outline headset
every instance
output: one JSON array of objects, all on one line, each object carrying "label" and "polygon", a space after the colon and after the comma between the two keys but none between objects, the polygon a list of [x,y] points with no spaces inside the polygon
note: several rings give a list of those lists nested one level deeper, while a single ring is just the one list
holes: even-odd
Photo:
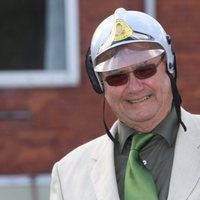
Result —
[{"label": "headset", "polygon": [[88,76],[92,86],[96,93],[100,94],[104,93],[104,91],[103,86],[100,85],[102,85],[99,81],[97,77],[96,72],[94,70],[92,61],[91,56],[91,52],[90,47],[89,47],[86,54],[85,64],[87,73]]},{"label": "headset", "polygon": [[[92,61],[91,56],[91,52],[90,47],[89,47],[86,53],[85,65],[86,67],[87,74],[91,83],[92,86],[96,93],[101,94],[105,93],[104,92],[103,86],[102,83],[100,83],[94,70]],[[113,143],[117,144],[119,143],[117,139],[112,135],[106,123],[105,118],[105,98],[104,96],[103,107],[103,121],[104,127],[108,136],[113,142]]]}]

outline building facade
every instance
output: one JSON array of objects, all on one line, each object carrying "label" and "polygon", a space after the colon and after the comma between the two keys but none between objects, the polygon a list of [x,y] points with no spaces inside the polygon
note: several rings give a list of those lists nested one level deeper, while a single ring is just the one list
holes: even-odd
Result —
[{"label": "building facade", "polygon": [[[12,76],[12,70],[5,74],[5,69],[0,72],[1,80],[5,79],[14,84],[7,85],[0,81],[0,132],[1,136],[0,145],[1,152],[0,159],[0,175],[6,175],[27,174],[33,177],[38,174],[49,174],[54,163],[66,154],[76,147],[104,133],[104,129],[102,119],[102,112],[103,96],[97,94],[93,91],[87,76],[85,68],[85,55],[93,33],[98,24],[118,7],[123,7],[128,10],[148,11],[146,1],[140,0],[128,1],[130,0],[110,0],[109,2],[105,0],[92,0],[82,1],[68,0],[69,4],[64,3],[66,10],[72,1],[77,3],[78,9],[69,16],[63,10],[63,15],[52,15],[52,19],[63,19],[65,34],[69,35],[70,28],[75,24],[78,29],[74,28],[73,31],[77,38],[69,39],[67,45],[71,42],[78,45],[76,57],[70,54],[72,46],[65,46],[64,50],[58,48],[59,53],[56,57],[54,52],[50,52],[48,57],[55,56],[52,62],[56,60],[61,60],[59,56],[64,59],[60,66],[65,65],[65,60],[72,56],[72,63],[67,63],[68,71],[75,70],[76,75],[70,74],[63,76],[64,71],[51,71],[47,82],[41,80],[46,80],[46,76],[33,72],[34,76],[34,84],[27,86],[32,80],[32,74],[26,77],[22,76],[17,76],[10,79],[6,76]],[[172,37],[172,44],[176,55],[178,66],[178,85],[182,98],[182,104],[185,109],[194,113],[200,113],[200,95],[199,84],[200,70],[199,66],[200,62],[200,38],[199,34],[200,30],[200,1],[197,0],[183,1],[173,0],[163,1],[153,0],[153,8],[149,8],[155,15],[158,20]],[[106,107],[106,119],[110,125],[115,119],[111,112]],[[15,83],[15,79],[26,80],[22,85]],[[76,71],[73,67],[73,60],[76,61]],[[62,72],[57,74],[58,82],[53,76],[58,72]],[[18,69],[18,73],[23,74],[24,70]],[[70,79],[70,75],[73,82],[68,82],[64,79]],[[53,25],[49,25],[49,29],[56,29]],[[47,49],[51,47],[52,43],[50,43]],[[52,32],[52,37],[57,34]],[[49,12],[53,10],[49,6]],[[65,41],[65,35],[61,36]],[[55,40],[55,44],[60,41]],[[64,1],[59,0],[61,4]],[[63,50],[65,53],[62,57]],[[45,11],[47,14],[47,6]],[[52,65],[60,65],[58,63]],[[40,83],[36,81],[40,79]],[[62,40],[60,44],[62,47]]]}]

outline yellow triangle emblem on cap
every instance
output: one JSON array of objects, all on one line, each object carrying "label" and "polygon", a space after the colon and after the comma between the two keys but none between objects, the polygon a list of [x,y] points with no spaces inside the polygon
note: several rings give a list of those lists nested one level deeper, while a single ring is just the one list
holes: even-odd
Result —
[{"label": "yellow triangle emblem on cap", "polygon": [[133,35],[133,30],[129,27],[130,26],[123,21],[124,20],[119,19],[117,21],[116,19],[115,25],[113,27],[111,35],[111,39],[112,37],[114,42],[120,41],[126,39],[131,36]]},{"label": "yellow triangle emblem on cap", "polygon": [[133,34],[133,30],[129,27],[130,26],[123,21],[124,20],[118,19],[117,19],[114,24],[110,35],[106,41],[100,48],[100,52],[105,50],[105,49],[110,47],[113,43],[123,40],[127,39],[127,38],[132,36]]}]

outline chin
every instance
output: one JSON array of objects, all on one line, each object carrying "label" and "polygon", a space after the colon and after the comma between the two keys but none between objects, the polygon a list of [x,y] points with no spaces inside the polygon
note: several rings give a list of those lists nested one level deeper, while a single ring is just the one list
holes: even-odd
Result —
[{"label": "chin", "polygon": [[137,122],[143,122],[150,121],[155,118],[156,118],[156,116],[158,112],[156,111],[152,112],[151,110],[151,112],[147,111],[148,112],[141,111],[139,112],[134,112],[134,115],[131,114],[126,116],[130,119],[129,120]]}]

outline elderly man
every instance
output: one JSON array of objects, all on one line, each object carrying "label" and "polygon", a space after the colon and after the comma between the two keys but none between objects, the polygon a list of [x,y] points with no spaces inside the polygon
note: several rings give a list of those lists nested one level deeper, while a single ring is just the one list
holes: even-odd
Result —
[{"label": "elderly man", "polygon": [[181,100],[176,84],[176,59],[171,47],[171,40],[162,27],[157,21],[148,15],[137,11],[128,11],[119,7],[115,13],[104,20],[97,28],[92,38],[91,45],[87,53],[86,66],[91,83],[96,92],[104,95],[105,99],[118,119],[109,131],[105,121],[106,134],[77,148],[55,164],[52,174],[51,193],[50,200],[57,200],[171,200],[200,200],[200,116],[188,113],[180,106]]}]

